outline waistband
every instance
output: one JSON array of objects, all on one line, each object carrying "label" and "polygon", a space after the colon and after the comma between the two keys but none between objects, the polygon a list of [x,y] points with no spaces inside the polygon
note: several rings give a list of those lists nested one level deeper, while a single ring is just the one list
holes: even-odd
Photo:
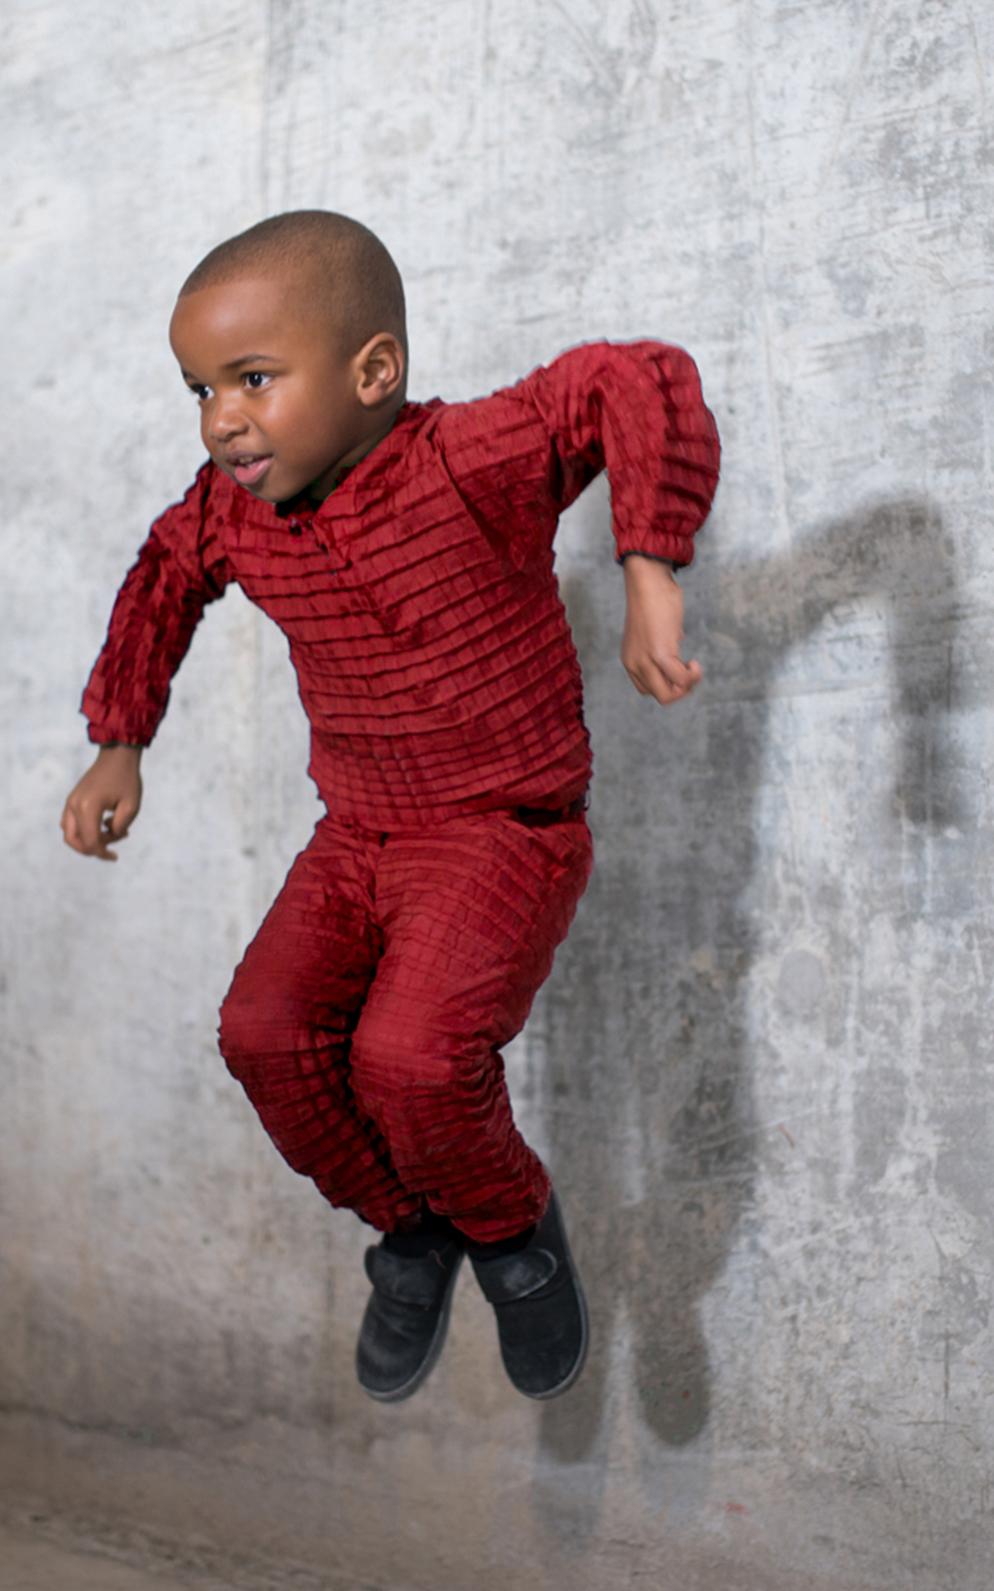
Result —
[{"label": "waistband", "polygon": [[529,826],[547,824],[578,816],[589,808],[589,791],[586,791],[565,807],[555,809],[536,807],[519,806],[512,809],[515,816]]},{"label": "waistband", "polygon": [[[578,817],[590,807],[590,793],[589,788],[567,805],[559,808],[533,807],[523,805],[487,808],[453,817],[450,821],[459,821],[459,816],[484,818],[490,815],[495,816],[501,813],[512,816],[518,821],[528,826],[546,825]],[[418,833],[435,826],[433,822],[395,825],[388,830],[373,827],[354,818],[327,811],[319,823],[343,828],[354,835],[384,844],[392,834]],[[445,823],[450,819],[437,820]]]}]

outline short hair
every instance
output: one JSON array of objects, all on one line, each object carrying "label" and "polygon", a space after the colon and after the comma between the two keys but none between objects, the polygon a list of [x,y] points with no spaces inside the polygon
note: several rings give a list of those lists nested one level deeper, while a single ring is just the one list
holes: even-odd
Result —
[{"label": "short hair", "polygon": [[215,246],[194,268],[182,285],[179,296],[241,278],[257,270],[300,271],[336,333],[342,358],[351,358],[377,332],[386,330],[396,335],[404,350],[406,388],[408,352],[404,290],[399,270],[384,244],[368,227],[344,214],[322,210],[297,210],[271,216]]}]

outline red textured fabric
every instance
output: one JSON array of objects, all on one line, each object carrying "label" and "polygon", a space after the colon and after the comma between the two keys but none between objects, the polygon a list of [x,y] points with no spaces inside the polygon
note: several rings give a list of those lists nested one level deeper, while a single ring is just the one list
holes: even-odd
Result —
[{"label": "red textured fabric", "polygon": [[584,812],[533,825],[516,808],[561,809],[584,799],[592,769],[579,665],[554,573],[553,539],[559,515],[604,467],[609,471],[616,560],[632,550],[689,564],[718,479],[719,443],[693,361],[680,348],[644,341],[581,345],[493,396],[467,403],[405,402],[391,430],[318,508],[302,499],[271,507],[206,462],[182,500],[157,519],[124,582],[82,702],[92,740],[150,744],[167,705],[171,682],[206,606],[234,580],[285,632],[312,732],[310,770],[328,809],[241,962],[221,1011],[220,1047],[280,1153],[328,1199],[385,1231],[416,1224],[425,1200],[479,1242],[512,1235],[543,1214],[549,1175],[514,1125],[499,1050],[520,1030],[590,877],[594,850]]},{"label": "red textured fabric", "polygon": [[156,520],[118,596],[105,642],[82,698],[91,740],[150,744],[166,707],[171,682],[206,606],[234,579],[285,632],[312,732],[309,770],[330,812],[386,829],[429,813],[436,817],[517,804],[563,806],[586,789],[593,770],[579,664],[555,577],[553,539],[559,515],[605,466],[609,472],[616,557],[635,550],[689,564],[716,485],[719,453],[715,422],[703,402],[696,365],[680,348],[644,341],[581,345],[493,396],[465,403],[407,402],[389,432],[316,510],[302,500],[274,507],[252,496],[208,460],[182,500]]},{"label": "red textured fabric", "polygon": [[510,1236],[540,1218],[548,1199],[549,1174],[514,1125],[500,1049],[520,1031],[588,882],[593,863],[592,837],[584,814],[532,827],[509,812],[489,812],[381,834],[325,816],[296,862],[236,973],[221,1010],[220,1049],[282,1157],[334,1206],[347,1206],[381,1231],[417,1225],[422,1199],[478,1242]]}]

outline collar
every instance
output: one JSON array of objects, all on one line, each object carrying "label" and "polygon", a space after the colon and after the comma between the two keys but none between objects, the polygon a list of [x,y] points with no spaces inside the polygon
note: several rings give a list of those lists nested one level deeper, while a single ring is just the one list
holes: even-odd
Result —
[{"label": "collar", "polygon": [[366,498],[378,479],[382,477],[405,451],[413,433],[423,420],[426,413],[440,406],[443,400],[437,396],[425,402],[406,401],[398,410],[390,430],[360,459],[343,470],[331,492],[320,502],[316,502],[303,491],[295,497],[270,506],[279,522],[291,517],[299,519],[328,518],[355,512],[360,498]]}]

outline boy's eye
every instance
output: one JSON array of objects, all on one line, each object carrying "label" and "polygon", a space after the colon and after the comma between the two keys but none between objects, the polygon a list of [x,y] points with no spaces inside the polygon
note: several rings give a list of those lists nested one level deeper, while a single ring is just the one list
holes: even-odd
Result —
[{"label": "boy's eye", "polygon": [[[245,371],[241,378],[248,383],[251,390],[257,391],[263,389],[263,385],[271,379],[270,373],[259,371]],[[187,387],[200,402],[206,401],[210,389],[204,384],[188,382]]]}]

